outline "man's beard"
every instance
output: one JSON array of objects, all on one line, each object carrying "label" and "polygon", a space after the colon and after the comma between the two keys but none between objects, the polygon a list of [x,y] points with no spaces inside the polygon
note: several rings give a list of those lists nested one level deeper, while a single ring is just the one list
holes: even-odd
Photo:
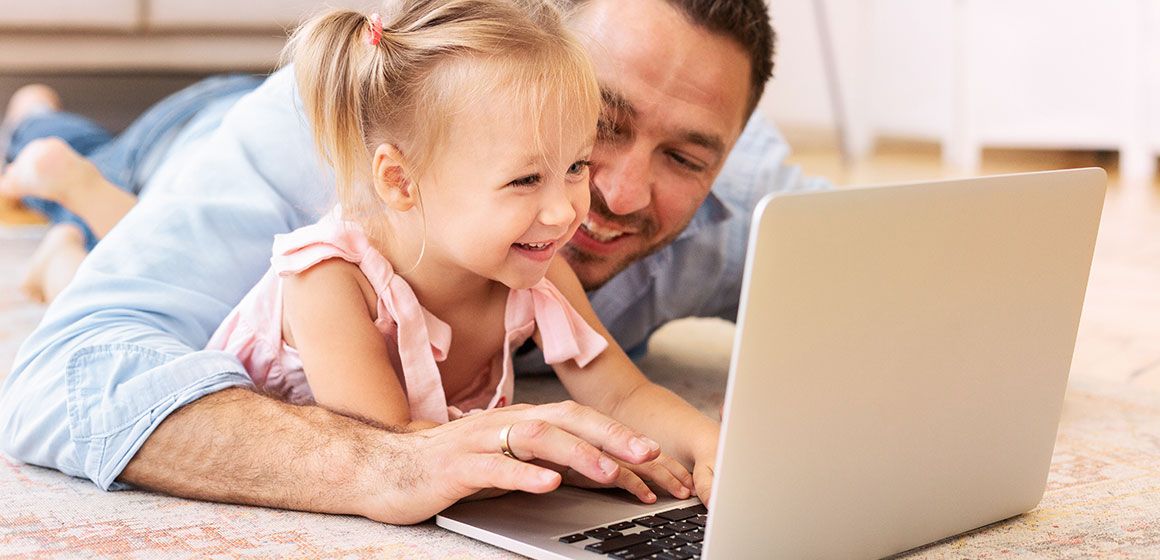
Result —
[{"label": "man's beard", "polygon": [[[588,278],[577,270],[584,290],[590,292],[601,287],[633,263],[650,255],[671,242],[687,226],[687,222],[671,234],[647,246],[625,255],[601,256],[586,253],[569,244],[563,248],[563,253],[574,269],[588,265],[598,265],[610,263],[612,259],[617,259],[611,266],[610,270],[596,278]],[[592,187],[590,214],[594,214],[605,221],[627,230],[636,231],[631,235],[647,240],[653,237],[660,228],[656,220],[646,211],[642,211],[627,215],[617,215],[609,209],[598,189]]]}]

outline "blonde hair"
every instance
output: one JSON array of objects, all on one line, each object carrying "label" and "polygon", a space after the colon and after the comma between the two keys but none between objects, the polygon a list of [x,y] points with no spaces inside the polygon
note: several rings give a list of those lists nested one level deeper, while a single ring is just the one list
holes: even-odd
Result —
[{"label": "blonde hair", "polygon": [[339,10],[327,12],[308,21],[294,33],[285,51],[294,64],[299,89],[320,155],[335,171],[338,198],[347,217],[359,221],[374,238],[385,233],[371,217],[381,215],[381,204],[370,185],[372,151],[382,143],[394,144],[405,155],[408,178],[417,179],[430,164],[447,132],[446,125],[454,111],[467,109],[468,97],[488,96],[520,105],[512,108],[539,121],[547,107],[554,107],[562,123],[594,128],[601,101],[594,73],[584,50],[563,25],[561,12],[548,0],[387,0],[382,19],[382,37],[375,45],[369,39],[371,22],[363,13]]}]

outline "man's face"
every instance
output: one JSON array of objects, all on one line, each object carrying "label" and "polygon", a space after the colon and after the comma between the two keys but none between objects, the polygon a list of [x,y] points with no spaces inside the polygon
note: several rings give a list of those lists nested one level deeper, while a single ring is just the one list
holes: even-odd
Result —
[{"label": "man's face", "polygon": [[663,0],[590,0],[572,18],[569,25],[586,45],[605,99],[597,143],[591,159],[592,204],[588,216],[563,252],[587,291],[601,286],[633,262],[669,243],[684,229],[708,193],[729,152],[744,127],[750,84],[750,63],[743,49],[730,39],[695,26]]}]

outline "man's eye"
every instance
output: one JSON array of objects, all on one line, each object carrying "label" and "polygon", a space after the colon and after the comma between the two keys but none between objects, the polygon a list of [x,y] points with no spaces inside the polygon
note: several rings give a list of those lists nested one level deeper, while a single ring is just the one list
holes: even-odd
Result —
[{"label": "man's eye", "polygon": [[675,163],[693,172],[700,172],[704,170],[704,166],[689,159],[678,152],[669,152],[668,155]]},{"label": "man's eye", "polygon": [[568,174],[573,175],[578,175],[584,172],[587,167],[590,166],[591,162],[587,160],[580,160],[575,162],[570,166],[568,170]]},{"label": "man's eye", "polygon": [[510,182],[509,185],[519,187],[533,186],[539,183],[541,176],[538,174],[533,174],[527,176],[521,177]]}]

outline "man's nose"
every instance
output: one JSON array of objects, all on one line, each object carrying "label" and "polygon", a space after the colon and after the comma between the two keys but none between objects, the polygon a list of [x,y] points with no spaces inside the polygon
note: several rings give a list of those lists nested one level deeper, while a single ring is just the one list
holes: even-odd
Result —
[{"label": "man's nose", "polygon": [[643,150],[628,149],[609,154],[593,171],[592,182],[599,191],[607,207],[617,215],[627,215],[647,208],[651,202],[651,186],[652,180],[650,166],[649,154]]}]

